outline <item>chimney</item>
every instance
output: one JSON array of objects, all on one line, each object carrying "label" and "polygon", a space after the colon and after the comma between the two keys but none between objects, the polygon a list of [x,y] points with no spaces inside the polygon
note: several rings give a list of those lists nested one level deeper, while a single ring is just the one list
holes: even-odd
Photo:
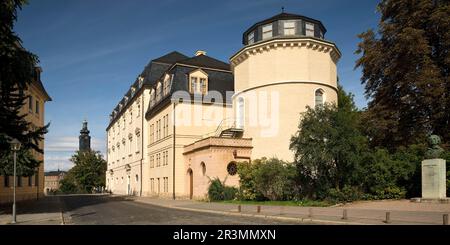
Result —
[{"label": "chimney", "polygon": [[198,50],[195,54],[195,56],[206,55],[206,51],[200,50]]}]

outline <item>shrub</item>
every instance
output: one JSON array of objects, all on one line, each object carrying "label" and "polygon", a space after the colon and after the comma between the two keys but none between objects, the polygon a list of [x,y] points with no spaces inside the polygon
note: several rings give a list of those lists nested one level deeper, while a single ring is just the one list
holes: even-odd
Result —
[{"label": "shrub", "polygon": [[238,171],[240,178],[240,184],[239,198],[243,200],[269,200],[273,201],[278,200],[291,200],[297,195],[295,181],[296,171],[294,165],[274,158],[270,159],[263,158],[261,159],[254,160],[252,164],[246,163],[242,163],[238,165]]},{"label": "shrub", "polygon": [[327,198],[326,199],[332,202],[350,202],[362,199],[366,199],[365,198],[364,194],[360,187],[346,185],[341,189],[333,188],[329,189]]},{"label": "shrub", "polygon": [[214,201],[229,200],[233,200],[235,197],[237,192],[237,188],[233,187],[226,186],[217,178],[216,178],[212,180],[208,189],[208,196],[210,200]]}]

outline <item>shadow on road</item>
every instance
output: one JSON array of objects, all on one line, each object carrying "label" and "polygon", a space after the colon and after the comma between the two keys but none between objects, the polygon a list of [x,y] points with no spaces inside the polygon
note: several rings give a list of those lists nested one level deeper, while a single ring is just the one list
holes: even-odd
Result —
[{"label": "shadow on road", "polygon": [[[91,195],[88,194],[84,195],[66,195],[48,196],[41,198],[37,200],[30,200],[18,202],[16,204],[16,208],[17,214],[29,214],[48,213],[52,213],[64,211],[65,212],[77,209],[82,207],[87,206],[95,205],[108,202],[115,202],[132,201],[131,198],[124,196],[96,195]],[[0,204],[0,215],[5,214],[12,214],[12,203],[8,204]]]}]

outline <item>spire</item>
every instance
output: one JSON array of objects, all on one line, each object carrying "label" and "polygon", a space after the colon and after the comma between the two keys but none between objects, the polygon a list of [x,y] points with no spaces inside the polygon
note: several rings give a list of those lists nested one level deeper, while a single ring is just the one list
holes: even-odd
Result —
[{"label": "spire", "polygon": [[88,124],[86,119],[85,119],[82,124],[82,129],[80,130],[79,143],[79,151],[83,151],[90,150],[90,142],[91,138],[89,134],[90,132],[88,129],[87,124]]}]

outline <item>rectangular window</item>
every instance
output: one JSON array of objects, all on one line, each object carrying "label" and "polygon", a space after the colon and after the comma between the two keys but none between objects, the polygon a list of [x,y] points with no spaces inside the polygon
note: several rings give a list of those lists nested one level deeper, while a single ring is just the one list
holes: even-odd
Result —
[{"label": "rectangular window", "polygon": [[[140,104],[139,104],[138,104],[137,107],[137,115],[136,116],[137,118],[140,117],[140,109],[141,111],[140,107],[141,109]],[[139,100],[138,102],[139,103]]]},{"label": "rectangular window", "polygon": [[28,186],[31,187],[32,185],[32,176],[29,176],[28,179]]},{"label": "rectangular window", "polygon": [[130,123],[128,124],[132,124],[133,118],[133,113],[131,108],[130,110],[130,114],[129,112],[130,116]]},{"label": "rectangular window", "polygon": [[151,192],[154,193],[154,178],[151,178]]},{"label": "rectangular window", "polygon": [[10,187],[10,176],[6,175],[4,177],[4,187]]},{"label": "rectangular window", "polygon": [[271,38],[273,36],[272,31],[272,23],[269,24],[262,27],[262,38],[264,39]]},{"label": "rectangular window", "polygon": [[170,135],[169,134],[169,119],[167,118],[169,118],[167,113],[166,116],[166,136]]},{"label": "rectangular window", "polygon": [[163,116],[163,138],[166,137],[166,116]]},{"label": "rectangular window", "polygon": [[307,22],[305,26],[306,28],[306,30],[305,35],[308,36],[314,36],[314,24],[310,23]]},{"label": "rectangular window", "polygon": [[150,127],[150,144],[154,142],[154,130],[153,132],[154,128],[154,127],[153,123]]},{"label": "rectangular window", "polygon": [[286,21],[282,24],[284,24],[284,35],[295,35],[295,22],[293,21]]},{"label": "rectangular window", "polygon": [[38,116],[40,112],[39,107],[39,102],[37,99],[35,102],[36,106],[35,104],[35,112]]},{"label": "rectangular window", "polygon": [[167,160],[166,150],[165,152],[164,150],[163,155],[164,157],[162,165],[165,166],[166,166]]},{"label": "rectangular window", "polygon": [[30,100],[28,100],[29,112],[33,112],[33,97],[30,95],[28,99]]},{"label": "rectangular window", "polygon": [[161,119],[159,119],[158,122],[158,139],[161,139]]},{"label": "rectangular window", "polygon": [[154,166],[154,155],[151,155],[150,158],[150,168],[153,168]]},{"label": "rectangular window", "polygon": [[157,178],[157,191],[159,195],[160,192],[160,178]]},{"label": "rectangular window", "polygon": [[139,153],[141,149],[141,138],[139,133],[136,137],[136,151],[134,152]]},{"label": "rectangular window", "polygon": [[202,94],[206,94],[207,92],[207,83],[205,78],[200,78],[200,86],[201,92]]},{"label": "rectangular window", "polygon": [[250,44],[254,43],[255,39],[254,41],[254,33],[255,35],[254,31],[253,31],[249,33],[247,37],[248,41],[248,44]]},{"label": "rectangular window", "polygon": [[190,93],[196,93],[197,91],[197,77],[191,77],[190,82]]}]

